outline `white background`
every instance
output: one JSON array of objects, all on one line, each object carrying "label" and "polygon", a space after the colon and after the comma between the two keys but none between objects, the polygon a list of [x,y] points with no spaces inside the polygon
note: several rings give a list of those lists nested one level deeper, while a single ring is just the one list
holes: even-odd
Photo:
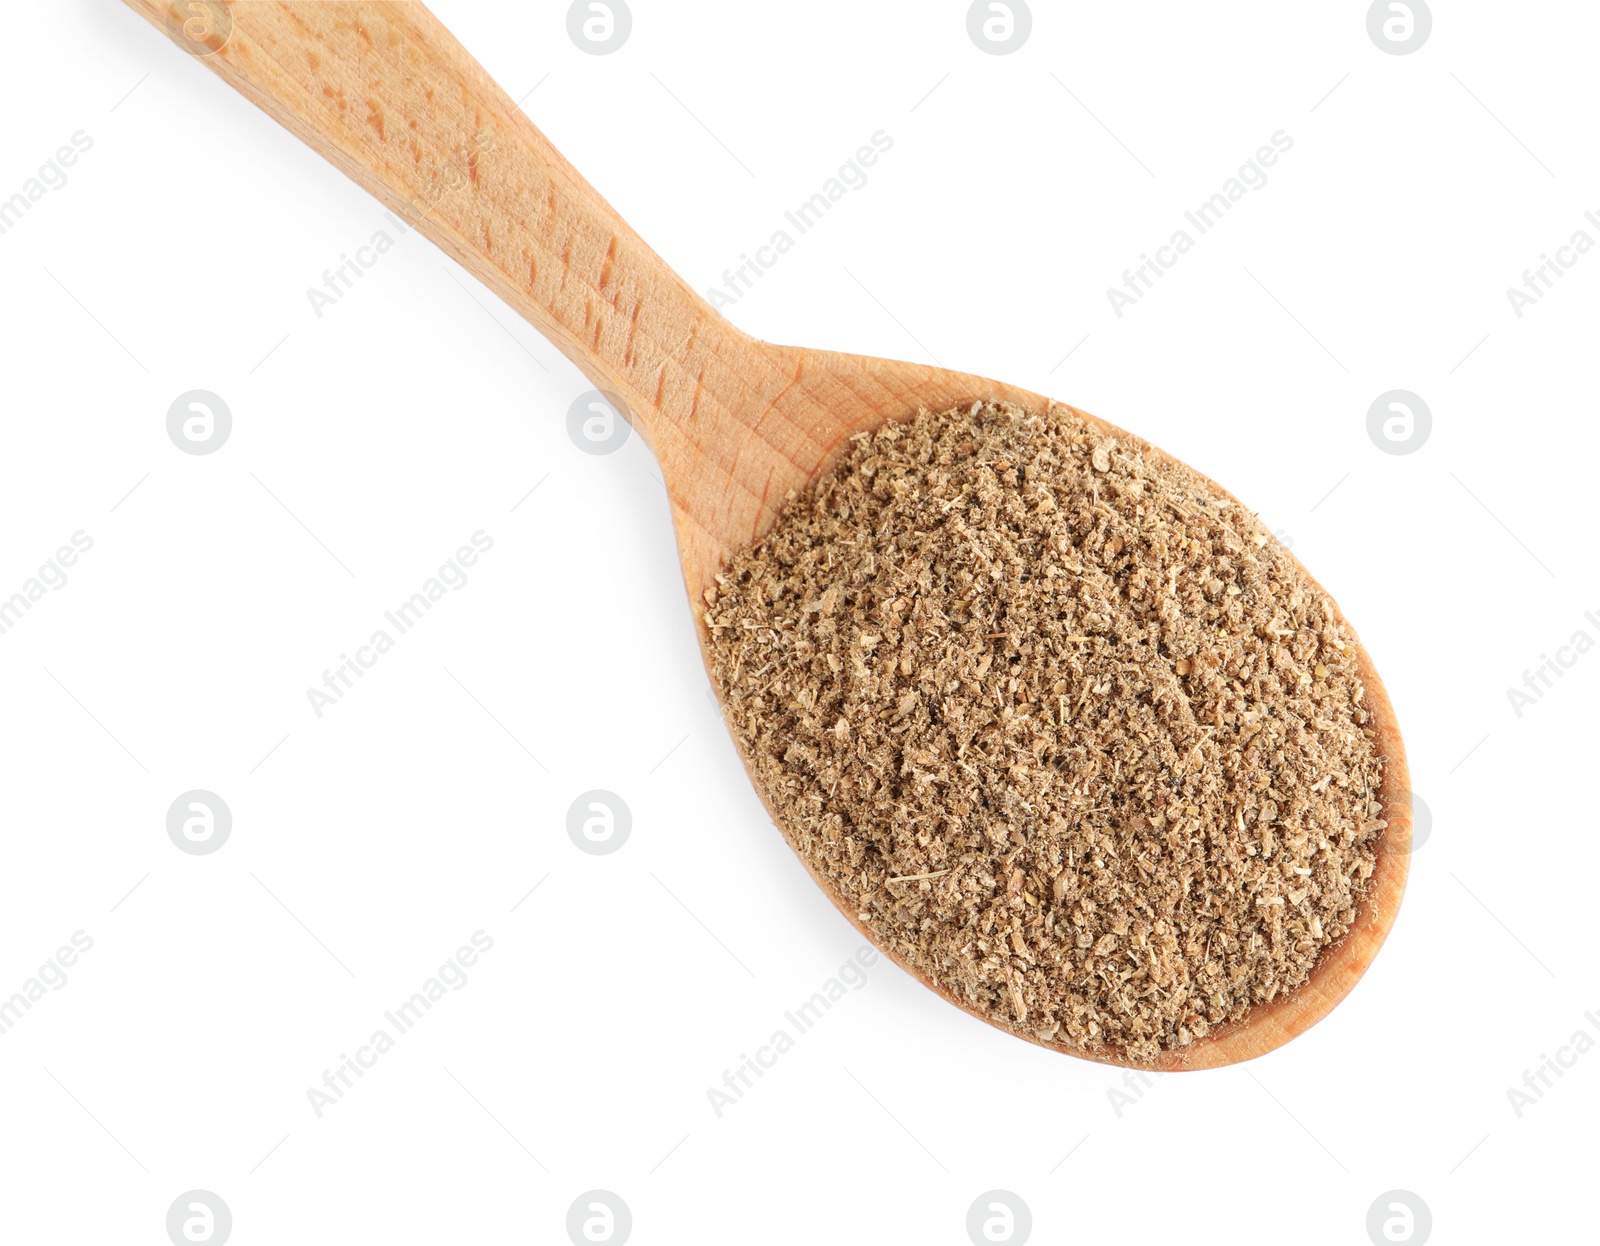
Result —
[{"label": "white background", "polygon": [[[696,289],[714,285],[880,128],[894,148],[728,315],[761,338],[943,363],[1053,394],[1151,438],[1246,498],[1340,600],[1389,683],[1432,823],[1389,945],[1350,998],[1305,1037],[1249,1066],[1163,1079],[1118,1111],[1119,1072],[1025,1045],[956,1011],[883,962],[719,1120],[705,1093],[856,951],[860,941],[812,885],[752,795],[706,688],[658,474],[637,437],[610,457],[581,454],[564,429],[581,374],[420,236],[408,235],[320,319],[305,291],[386,223],[375,202],[114,0],[11,4],[0,61],[0,198],[13,194],[80,129],[94,145],[0,240],[0,598],[18,590],[79,529],[94,546],[0,641],[0,736],[7,779],[0,861],[0,997],[18,989],[78,929],[95,945],[0,1041],[0,1190],[7,1241],[159,1243],[175,1196],[209,1189],[232,1208],[234,1242],[564,1241],[568,1204],[595,1187],[627,1201],[637,1243],[965,1241],[968,1205],[993,1188],[1026,1201],[1036,1241],[1364,1243],[1373,1199],[1401,1188],[1431,1207],[1436,1242],[1572,1241],[1591,1212],[1600,1054],[1589,1053],[1518,1117],[1506,1092],[1596,1015],[1593,653],[1518,718],[1505,693],[1600,610],[1595,560],[1593,357],[1600,255],[1588,254],[1518,319],[1505,292],[1600,210],[1594,5],[1437,3],[1427,45],[1395,57],[1368,39],[1365,3],[1037,4],[1028,44],[1004,57],[974,47],[961,3],[635,3],[628,44],[596,58],[568,40],[564,4],[437,0],[434,9],[581,171]],[[320,720],[305,693],[480,528],[494,549]],[[493,951],[320,1120],[305,1095],[478,929]],[[1256,189],[1120,319],[1105,294],[1280,129],[1294,145]],[[174,397],[201,387],[226,398],[234,430],[214,455],[180,454],[164,427]],[[194,787],[225,798],[234,830],[214,855],[186,856],[166,835],[167,806]],[[567,806],[588,788],[622,796],[634,830],[614,856],[584,855],[566,835]],[[1367,407],[1395,387],[1422,395],[1435,423],[1421,451],[1394,457],[1368,440]]]}]

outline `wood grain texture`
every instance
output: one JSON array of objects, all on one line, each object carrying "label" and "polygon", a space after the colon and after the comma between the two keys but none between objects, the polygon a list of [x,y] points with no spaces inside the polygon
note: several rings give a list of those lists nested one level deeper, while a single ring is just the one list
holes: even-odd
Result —
[{"label": "wood grain texture", "polygon": [[[438,245],[560,348],[637,428],[660,462],[671,505],[687,590],[698,620],[701,594],[729,555],[768,531],[790,491],[801,491],[839,459],[853,433],[930,410],[987,399],[1042,410],[1057,403],[1017,387],[929,366],[762,343],[729,324],[661,260],[572,167],[424,5],[413,0],[125,0],[177,43]],[[1409,778],[1392,708],[1365,649],[1360,664],[1386,765],[1382,800],[1392,821],[1379,846],[1378,865],[1352,933],[1323,955],[1307,985],[1155,1066],[1169,1069],[1204,1069],[1254,1057],[1281,1045],[1326,1015],[1363,974],[1394,922],[1410,857]],[[842,913],[868,937],[852,910],[818,878]],[[1130,435],[1076,411],[1117,436]]]}]

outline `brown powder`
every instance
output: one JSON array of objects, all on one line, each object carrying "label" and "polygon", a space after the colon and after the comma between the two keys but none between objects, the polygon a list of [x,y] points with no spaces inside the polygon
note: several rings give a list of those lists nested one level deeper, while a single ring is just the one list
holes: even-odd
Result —
[{"label": "brown powder", "polygon": [[1026,1036],[1140,1061],[1183,1046],[1304,982],[1322,949],[1346,933],[1373,865],[1381,775],[1351,644],[1331,604],[1248,512],[1142,441],[1107,436],[1062,407],[1041,415],[1005,405],[977,405],[862,434],[833,474],[789,504],[766,539],[735,557],[706,598],[712,665],[737,740],[788,841],[883,947],[982,1016]]}]

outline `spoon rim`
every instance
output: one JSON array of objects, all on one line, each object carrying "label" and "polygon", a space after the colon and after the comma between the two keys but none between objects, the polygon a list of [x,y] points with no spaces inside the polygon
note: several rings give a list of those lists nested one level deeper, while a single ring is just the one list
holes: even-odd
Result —
[{"label": "spoon rim", "polygon": [[[832,904],[875,950],[946,1001],[997,1030],[1046,1049],[1095,1063],[1155,1072],[1201,1071],[1247,1061],[1277,1049],[1316,1025],[1350,994],[1382,948],[1397,917],[1408,876],[1412,833],[1409,768],[1393,704],[1368,652],[1336,601],[1287,546],[1278,545],[1310,587],[1332,606],[1333,616],[1354,649],[1374,744],[1384,764],[1378,796],[1387,825],[1374,841],[1375,863],[1348,931],[1322,949],[1305,982],[1269,1002],[1253,1005],[1243,1017],[1220,1023],[1185,1047],[1162,1050],[1155,1058],[1141,1061],[1113,1048],[1091,1049],[1027,1034],[998,1017],[977,1011],[889,947],[884,946],[859,918],[855,907],[794,846],[757,778],[753,763],[727,715],[727,705],[717,687],[704,609],[692,589],[690,597],[703,660],[741,763],[772,824]],[[979,377],[937,369],[952,382],[970,383],[973,396],[953,407],[979,402],[1005,403],[1048,414],[1063,411],[1103,433],[1134,442],[1154,461],[1181,465],[1199,477],[1211,495],[1255,514],[1217,481],[1145,439],[1074,406]],[[836,467],[851,435],[893,422],[907,422],[920,413],[915,409],[846,431],[805,484],[808,490]]]}]

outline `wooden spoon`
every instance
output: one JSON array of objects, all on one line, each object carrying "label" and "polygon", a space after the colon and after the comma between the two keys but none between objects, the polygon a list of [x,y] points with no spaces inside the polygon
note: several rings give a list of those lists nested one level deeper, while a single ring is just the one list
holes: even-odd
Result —
[{"label": "wooden spoon", "polygon": [[[1003,401],[1040,411],[1058,404],[1024,389],[931,366],[761,343],[727,322],[662,261],[571,166],[432,14],[415,0],[126,0],[224,79],[436,243],[560,348],[646,439],[659,461],[671,503],[684,575],[694,612],[727,557],[767,532],[790,491],[802,491],[836,461],[855,432],[976,400]],[[1146,1068],[1197,1069],[1230,1064],[1272,1050],[1323,1018],[1365,972],[1395,919],[1406,877],[1410,842],[1409,779],[1393,710],[1368,654],[1358,646],[1359,668],[1385,768],[1381,798],[1389,824],[1378,845],[1377,867],[1350,935],[1324,952],[1304,986]],[[854,910],[813,872],[843,914],[867,937]],[[1129,435],[1074,409],[1109,434]],[[1079,1057],[1087,1054],[1067,1044],[1043,1044]]]}]

